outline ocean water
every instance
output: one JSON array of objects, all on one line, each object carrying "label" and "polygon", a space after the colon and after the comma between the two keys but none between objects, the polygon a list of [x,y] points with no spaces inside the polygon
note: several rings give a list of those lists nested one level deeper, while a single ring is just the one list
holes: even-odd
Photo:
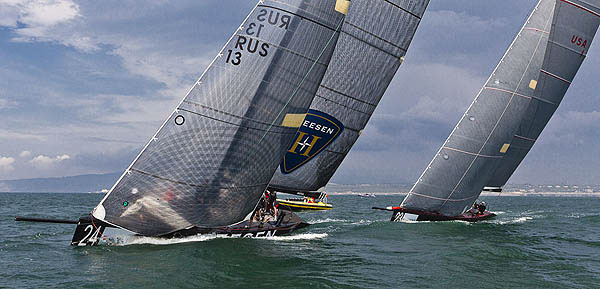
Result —
[{"label": "ocean water", "polygon": [[74,219],[88,212],[103,196],[92,194],[0,194],[0,287],[15,288],[229,288],[237,287],[256,288],[600,288],[600,197],[487,197],[483,198],[499,216],[495,219],[474,224],[459,222],[433,223],[390,223],[390,213],[370,210],[371,206],[385,206],[399,203],[403,196],[379,196],[375,198],[364,198],[350,195],[329,197],[335,208],[331,211],[299,214],[314,225],[285,237],[249,239],[194,237],[176,240],[128,237],[117,245],[77,248],[69,246],[75,225],[17,223],[13,221],[15,215],[38,216]]}]

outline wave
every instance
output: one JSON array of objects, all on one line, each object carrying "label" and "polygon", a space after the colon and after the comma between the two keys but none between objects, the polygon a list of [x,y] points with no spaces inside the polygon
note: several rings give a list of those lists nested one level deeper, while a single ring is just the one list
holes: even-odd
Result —
[{"label": "wave", "polygon": [[530,220],[535,219],[531,216],[526,216],[524,217],[519,217],[514,219],[502,221],[495,221],[491,223],[493,223],[501,225],[511,224],[524,223]]},{"label": "wave", "polygon": [[345,223],[349,221],[341,219],[325,218],[327,219],[322,219],[308,220],[307,222],[314,225],[314,224],[329,223]]},{"label": "wave", "polygon": [[304,234],[299,234],[286,236],[282,236],[262,237],[257,237],[253,239],[260,239],[278,241],[288,241],[305,240],[309,240],[322,239],[328,237],[328,233],[302,233]]},{"label": "wave", "polygon": [[364,224],[368,225],[374,222],[371,220],[366,220],[362,219],[356,222],[353,222],[350,224],[355,225],[366,225]]}]

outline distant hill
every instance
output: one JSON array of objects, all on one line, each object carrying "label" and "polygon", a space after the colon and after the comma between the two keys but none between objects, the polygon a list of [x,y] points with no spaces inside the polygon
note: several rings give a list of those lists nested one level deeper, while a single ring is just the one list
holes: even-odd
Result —
[{"label": "distant hill", "polygon": [[109,189],[116,181],[120,177],[120,173],[111,173],[107,174],[91,174],[65,177],[51,178],[43,178],[27,179],[0,181],[0,192],[35,192],[76,193],[98,192],[104,189]]}]

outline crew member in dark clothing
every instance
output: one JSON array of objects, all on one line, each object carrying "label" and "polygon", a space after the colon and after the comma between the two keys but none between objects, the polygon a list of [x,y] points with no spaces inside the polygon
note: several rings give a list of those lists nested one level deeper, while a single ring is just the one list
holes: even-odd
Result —
[{"label": "crew member in dark clothing", "polygon": [[276,204],[277,196],[276,192],[272,191],[268,193],[268,200],[267,211],[270,212],[275,219],[277,218],[277,211]]},{"label": "crew member in dark clothing", "polygon": [[483,215],[485,212],[487,207],[485,202],[481,202],[479,205],[478,210],[479,208],[479,214]]}]

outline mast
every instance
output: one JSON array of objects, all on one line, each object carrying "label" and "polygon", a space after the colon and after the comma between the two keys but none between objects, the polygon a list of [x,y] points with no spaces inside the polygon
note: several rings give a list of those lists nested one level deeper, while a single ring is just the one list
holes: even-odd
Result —
[{"label": "mast", "polygon": [[448,216],[458,216],[469,208],[478,197],[497,166],[510,146],[510,142],[534,93],[548,42],[548,32],[551,26],[555,0],[541,0],[538,4],[496,68],[455,128],[401,204],[402,208],[436,213]]},{"label": "mast", "polygon": [[550,34],[549,48],[544,60],[535,94],[529,105],[517,132],[514,136],[510,147],[500,165],[486,186],[499,188],[503,187],[531,149],[556,110],[560,104],[570,85],[584,60],[599,26],[600,20],[600,1],[568,1],[558,0],[556,6],[552,30]]},{"label": "mast", "polygon": [[292,145],[288,148],[279,170],[275,174],[270,184],[271,188],[282,191],[301,192],[315,191],[326,185],[340,165],[362,132],[402,62],[430,0],[397,1],[377,0],[352,0],[332,61]]},{"label": "mast", "polygon": [[148,236],[158,236],[193,227],[211,227],[231,225],[244,219],[254,208],[281,160],[283,153],[289,145],[299,125],[298,116],[307,110],[330,61],[344,16],[344,0],[313,1],[309,0],[261,0],[251,12],[200,78],[93,212],[94,217],[115,226]]}]

